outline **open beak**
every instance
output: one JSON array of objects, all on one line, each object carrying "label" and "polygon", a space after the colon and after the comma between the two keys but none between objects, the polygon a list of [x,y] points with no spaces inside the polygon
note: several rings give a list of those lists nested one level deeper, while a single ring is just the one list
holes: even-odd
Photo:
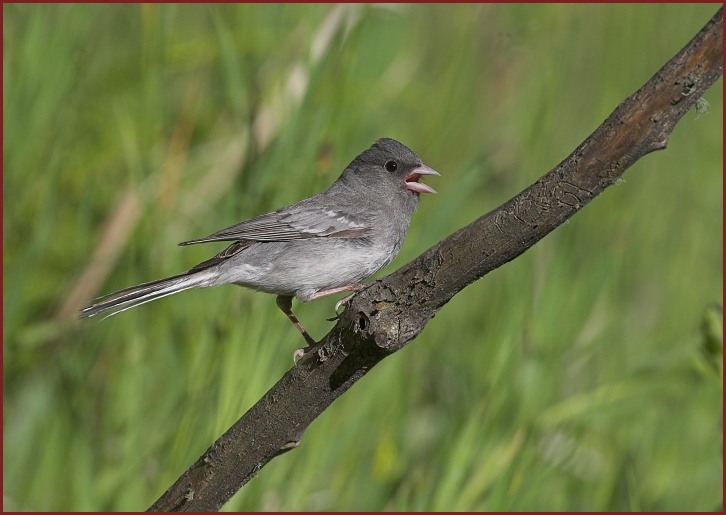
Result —
[{"label": "open beak", "polygon": [[419,193],[429,193],[436,194],[436,190],[425,184],[418,182],[421,176],[426,175],[433,175],[440,176],[440,174],[435,170],[423,164],[414,169],[404,180],[404,184],[407,189]]}]

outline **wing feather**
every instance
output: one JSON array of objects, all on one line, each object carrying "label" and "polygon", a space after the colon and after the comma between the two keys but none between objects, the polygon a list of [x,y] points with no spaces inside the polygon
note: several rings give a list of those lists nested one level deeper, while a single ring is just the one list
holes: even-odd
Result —
[{"label": "wing feather", "polygon": [[288,208],[259,216],[218,231],[204,238],[184,242],[179,245],[187,245],[207,242],[222,241],[248,241],[257,242],[286,241],[318,237],[357,238],[366,234],[370,230],[361,216],[343,212],[335,209],[312,205],[295,205]]}]

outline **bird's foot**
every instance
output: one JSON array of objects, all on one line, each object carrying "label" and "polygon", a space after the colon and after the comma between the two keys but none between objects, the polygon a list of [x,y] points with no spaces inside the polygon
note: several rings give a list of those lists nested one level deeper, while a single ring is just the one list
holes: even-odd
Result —
[{"label": "bird's foot", "polygon": [[335,321],[339,319],[342,313],[337,313],[341,306],[346,306],[348,303],[357,292],[349,295],[339,301],[335,304],[334,310],[336,314],[335,316],[327,319],[329,321]]},{"label": "bird's foot", "polygon": [[302,357],[303,357],[305,353],[310,347],[305,347],[307,348],[300,348],[294,351],[293,356],[293,361],[294,365],[296,365],[298,360]]},{"label": "bird's foot", "polygon": [[357,291],[340,300],[336,303],[334,309],[336,313],[338,315],[338,311],[341,306],[346,306],[355,295],[356,295]]},{"label": "bird's foot", "polygon": [[293,362],[295,366],[299,360],[300,359],[306,354],[313,349],[313,345],[308,345],[308,346],[295,350],[293,354]]}]

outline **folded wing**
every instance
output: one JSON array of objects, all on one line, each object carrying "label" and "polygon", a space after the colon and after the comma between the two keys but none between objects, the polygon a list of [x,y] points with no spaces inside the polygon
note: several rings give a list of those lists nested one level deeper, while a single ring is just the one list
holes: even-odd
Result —
[{"label": "folded wing", "polygon": [[216,232],[204,238],[183,242],[179,245],[186,245],[218,241],[234,241],[257,242],[284,241],[320,237],[349,238],[357,238],[365,235],[370,230],[361,216],[323,207],[322,206],[295,206],[252,218]]}]

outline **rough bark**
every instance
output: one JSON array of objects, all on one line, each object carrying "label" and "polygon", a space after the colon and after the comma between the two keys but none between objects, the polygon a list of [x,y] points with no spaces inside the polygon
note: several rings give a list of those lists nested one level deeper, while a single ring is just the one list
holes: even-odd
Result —
[{"label": "rough bark", "polygon": [[309,424],[338,397],[382,359],[400,349],[416,337],[438,310],[467,285],[518,256],[576,213],[606,188],[616,182],[628,167],[650,152],[665,149],[674,126],[722,74],[722,12],[721,8],[702,30],[642,87],[623,101],[601,125],[561,163],[511,200],[448,237],[394,273],[376,282],[355,296],[332,330],[290,370],[239,420],[222,436],[150,507],[149,511],[217,511],[240,488],[274,457],[297,446]]}]

